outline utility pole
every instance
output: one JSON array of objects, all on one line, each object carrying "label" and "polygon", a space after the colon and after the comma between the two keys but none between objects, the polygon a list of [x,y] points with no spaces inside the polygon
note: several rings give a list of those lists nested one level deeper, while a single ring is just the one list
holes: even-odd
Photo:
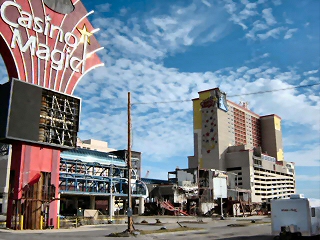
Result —
[{"label": "utility pole", "polygon": [[129,91],[128,93],[128,145],[127,158],[128,178],[128,207],[127,211],[128,219],[128,232],[133,232],[132,210],[131,191],[131,172],[132,168],[131,163],[131,96]]},{"label": "utility pole", "polygon": [[113,220],[113,208],[114,204],[113,199],[113,157],[115,156],[111,155],[112,160],[110,168],[110,175],[109,173],[110,179],[110,191],[109,208],[109,213],[111,224]]}]

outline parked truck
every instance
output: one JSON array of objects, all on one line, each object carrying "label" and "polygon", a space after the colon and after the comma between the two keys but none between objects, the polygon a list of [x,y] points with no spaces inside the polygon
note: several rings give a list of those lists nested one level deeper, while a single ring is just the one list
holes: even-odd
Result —
[{"label": "parked truck", "polygon": [[276,235],[273,239],[293,239],[298,238],[302,236],[314,236],[319,237],[315,239],[320,239],[320,200],[318,199],[312,199],[304,198],[303,194],[295,194],[291,195],[289,199],[277,199],[271,200],[271,215],[272,235]]}]

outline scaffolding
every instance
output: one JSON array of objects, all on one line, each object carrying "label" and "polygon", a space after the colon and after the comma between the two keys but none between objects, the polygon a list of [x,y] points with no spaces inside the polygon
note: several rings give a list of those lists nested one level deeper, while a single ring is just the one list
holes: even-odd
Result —
[{"label": "scaffolding", "polygon": [[[86,194],[97,195],[116,196],[123,197],[127,195],[127,186],[128,182],[127,177],[128,171],[125,166],[119,166],[111,164],[106,164],[95,162],[86,162],[78,160],[62,158],[60,162],[60,182],[59,187],[60,193],[76,195],[77,194],[81,195]],[[132,171],[132,184],[131,182],[133,196],[140,197],[147,195],[147,189],[145,184],[140,180],[138,180],[134,169]]]},{"label": "scaffolding", "polygon": [[42,92],[42,96],[40,116],[39,131],[39,141],[48,144],[56,144],[68,147],[75,147],[77,140],[77,134],[79,126],[80,99],[54,92],[49,90],[43,89]]}]

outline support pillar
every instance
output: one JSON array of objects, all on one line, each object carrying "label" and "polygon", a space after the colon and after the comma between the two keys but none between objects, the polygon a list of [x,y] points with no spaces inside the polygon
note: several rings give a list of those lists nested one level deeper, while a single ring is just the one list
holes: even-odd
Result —
[{"label": "support pillar", "polygon": [[55,227],[53,228],[58,228],[58,224],[57,217],[59,213],[59,187],[60,167],[60,155],[61,151],[59,150],[50,150],[52,151],[51,172],[51,182],[55,187],[55,200],[50,203],[49,218],[49,225]]},{"label": "support pillar", "polygon": [[111,222],[113,220],[114,212],[114,208],[115,196],[110,196],[109,199],[109,214]]},{"label": "support pillar", "polygon": [[[8,154],[6,159],[7,160],[2,162],[6,162],[6,167],[2,170],[5,171],[0,174],[5,174],[5,185],[3,195],[2,210],[1,212],[6,215],[7,213],[8,206],[9,192],[10,191],[9,189],[10,171],[11,167],[12,149],[12,147],[10,146],[8,146]],[[3,168],[3,165],[2,166]]]},{"label": "support pillar", "polygon": [[139,203],[138,214],[140,215],[144,214],[145,209],[144,202],[144,198],[142,197],[139,198]]},{"label": "support pillar", "polygon": [[95,196],[90,196],[90,209],[95,209],[95,198],[96,200]]},{"label": "support pillar", "polygon": [[74,206],[77,211],[79,207],[78,204],[78,199],[79,198],[75,197],[73,199],[74,202]]}]

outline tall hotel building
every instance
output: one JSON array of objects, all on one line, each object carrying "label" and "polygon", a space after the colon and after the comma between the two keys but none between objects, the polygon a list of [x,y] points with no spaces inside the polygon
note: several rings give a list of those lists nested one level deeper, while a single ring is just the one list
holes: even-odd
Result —
[{"label": "tall hotel building", "polygon": [[237,184],[239,188],[250,190],[252,202],[263,202],[275,198],[283,198],[288,197],[295,192],[295,172],[293,163],[284,161],[281,126],[281,118],[275,114],[263,116],[261,116],[249,110],[246,103],[237,104],[226,99],[226,94],[222,92],[217,88],[199,92],[199,98],[193,99],[194,123],[194,156],[188,157],[188,168],[194,168],[198,167],[201,169],[215,169],[234,173],[237,177]]}]

